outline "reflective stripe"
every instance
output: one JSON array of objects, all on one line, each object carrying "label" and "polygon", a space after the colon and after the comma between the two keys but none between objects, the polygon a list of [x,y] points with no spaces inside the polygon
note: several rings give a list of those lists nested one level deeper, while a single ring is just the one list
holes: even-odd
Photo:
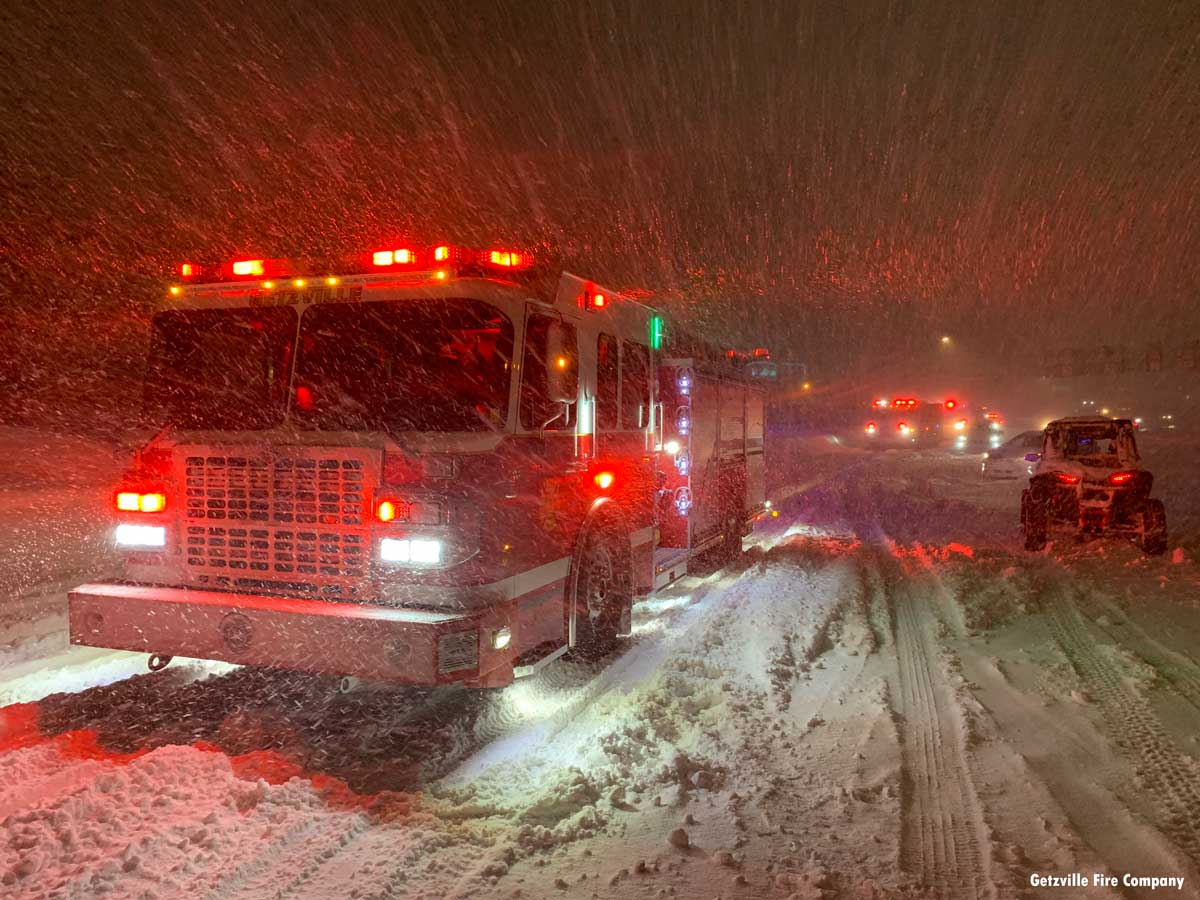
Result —
[{"label": "reflective stripe", "polygon": [[570,557],[565,557],[511,577],[514,597],[519,597],[551,584],[568,576],[570,569]]}]

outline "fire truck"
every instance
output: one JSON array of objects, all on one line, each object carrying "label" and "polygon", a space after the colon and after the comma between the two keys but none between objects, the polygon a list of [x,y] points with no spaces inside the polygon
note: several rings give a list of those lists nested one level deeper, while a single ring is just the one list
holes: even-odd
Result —
[{"label": "fire truck", "polygon": [[632,602],[682,577],[702,559],[706,567],[741,553],[743,538],[765,513],[764,393],[739,362],[681,334],[668,334],[660,311],[592,281],[540,264],[527,252],[438,246],[421,250],[396,246],[332,264],[249,258],[211,267],[185,262],[152,324],[143,408],[157,434],[140,448],[113,496],[113,539],[125,562],[122,580],[79,586],[68,595],[71,643],[148,653],[151,670],[178,656],[408,684],[500,687],[569,651],[601,656],[630,631]]}]

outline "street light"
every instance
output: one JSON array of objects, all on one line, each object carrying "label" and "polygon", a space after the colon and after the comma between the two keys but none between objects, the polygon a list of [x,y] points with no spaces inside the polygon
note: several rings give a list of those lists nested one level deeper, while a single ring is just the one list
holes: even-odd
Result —
[{"label": "street light", "polygon": [[943,335],[941,338],[941,342],[943,345],[947,345],[951,343],[951,337],[947,335]]}]

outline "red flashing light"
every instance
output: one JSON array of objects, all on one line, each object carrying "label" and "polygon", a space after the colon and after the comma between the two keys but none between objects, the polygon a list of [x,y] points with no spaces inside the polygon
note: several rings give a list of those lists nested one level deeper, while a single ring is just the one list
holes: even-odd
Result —
[{"label": "red flashing light", "polygon": [[264,260],[260,259],[234,261],[231,267],[233,275],[242,276],[260,276],[264,274]]},{"label": "red flashing light", "polygon": [[884,409],[889,407],[889,401],[885,399],[880,398],[873,401],[873,407]]},{"label": "red flashing light", "polygon": [[532,260],[528,254],[507,250],[491,250],[485,256],[485,260],[492,265],[505,268],[523,268],[531,264]]},{"label": "red flashing light", "polygon": [[116,507],[119,511],[152,513],[164,511],[166,504],[166,495],[158,492],[143,493],[131,491],[121,491],[116,496]]},{"label": "red flashing light", "polygon": [[769,359],[770,357],[769,350],[766,348],[762,348],[761,347],[753,349],[753,356],[756,358]]},{"label": "red flashing light", "polygon": [[1056,479],[1060,484],[1067,485],[1074,485],[1080,483],[1080,477],[1064,473],[1056,473]]},{"label": "red flashing light", "polygon": [[580,299],[580,303],[583,308],[589,310],[597,310],[604,309],[608,305],[609,299],[605,293],[591,289],[585,289]]},{"label": "red flashing light", "polygon": [[183,278],[188,278],[193,277],[199,274],[199,268],[196,264],[184,262],[180,266],[180,276]]},{"label": "red flashing light", "polygon": [[1001,417],[999,413],[994,412],[990,412],[985,415],[987,420],[992,421],[999,421]]},{"label": "red flashing light", "polygon": [[447,245],[439,245],[433,249],[433,257],[435,261],[446,261],[450,259],[453,250],[454,249]]},{"label": "red flashing light", "polygon": [[1108,478],[1108,483],[1115,485],[1125,484],[1132,480],[1136,476],[1136,472],[1126,471],[1111,473]]},{"label": "red flashing light", "polygon": [[594,483],[602,490],[607,490],[612,486],[615,481],[615,477],[613,473],[609,471],[604,471],[597,473],[594,477]]},{"label": "red flashing light", "polygon": [[385,267],[395,265],[407,265],[415,262],[416,254],[410,249],[403,248],[401,249],[373,251],[372,256],[372,264],[378,267]]},{"label": "red flashing light", "polygon": [[296,406],[303,411],[311,411],[315,405],[312,390],[308,386],[302,385],[298,385],[295,390]]},{"label": "red flashing light", "polygon": [[956,400],[952,399],[948,399],[944,402],[944,406],[946,410],[952,410],[956,408],[958,404]]}]

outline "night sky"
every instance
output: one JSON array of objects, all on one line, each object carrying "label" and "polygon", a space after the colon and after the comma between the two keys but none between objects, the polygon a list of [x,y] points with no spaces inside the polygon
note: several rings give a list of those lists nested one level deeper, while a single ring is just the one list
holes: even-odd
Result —
[{"label": "night sky", "polygon": [[548,245],[580,271],[624,286],[669,291],[677,315],[730,341],[771,342],[777,353],[834,372],[854,367],[864,353],[900,353],[943,331],[997,357],[1069,343],[1082,327],[1147,340],[1200,331],[1200,3],[1086,4],[645,2],[641,3],[69,3],[19,1],[0,8],[0,178],[6,199],[0,231],[0,299],[9,309],[5,334],[53,335],[41,348],[87,333],[94,353],[77,365],[113,369],[125,364],[94,336],[111,326],[115,347],[161,293],[163,268],[182,259],[336,252],[398,239],[525,242]]}]

